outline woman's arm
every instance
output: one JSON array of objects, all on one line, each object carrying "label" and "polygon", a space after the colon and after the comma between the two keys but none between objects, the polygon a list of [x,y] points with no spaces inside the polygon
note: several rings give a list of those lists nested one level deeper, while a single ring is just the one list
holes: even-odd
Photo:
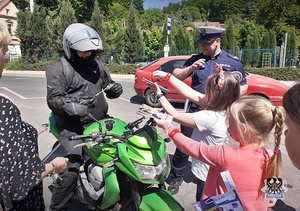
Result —
[{"label": "woman's arm", "polygon": [[214,167],[219,166],[224,166],[226,165],[224,157],[224,146],[208,145],[204,143],[196,141],[183,135],[180,131],[176,130],[177,128],[173,126],[169,123],[165,121],[162,125],[161,123],[163,122],[158,122],[158,126],[159,124],[164,130],[172,139],[174,143],[181,151],[190,156],[208,164],[209,165]]},{"label": "woman's arm", "polygon": [[68,158],[60,157],[58,157],[54,159],[49,163],[45,164],[45,168],[43,172],[41,174],[41,180],[50,175],[52,175],[56,173],[60,173],[64,171],[67,167]]}]

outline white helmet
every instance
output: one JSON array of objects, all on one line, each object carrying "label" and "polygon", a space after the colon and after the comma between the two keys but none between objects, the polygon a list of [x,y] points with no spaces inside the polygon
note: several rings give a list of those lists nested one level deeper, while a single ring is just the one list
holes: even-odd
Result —
[{"label": "white helmet", "polygon": [[98,51],[103,50],[102,40],[101,39],[98,33],[92,28],[84,24],[79,23],[76,23],[69,25],[66,29],[63,36],[63,48],[65,53],[69,60],[70,58],[71,60],[72,52],[71,54],[71,49],[72,49],[80,51]]}]

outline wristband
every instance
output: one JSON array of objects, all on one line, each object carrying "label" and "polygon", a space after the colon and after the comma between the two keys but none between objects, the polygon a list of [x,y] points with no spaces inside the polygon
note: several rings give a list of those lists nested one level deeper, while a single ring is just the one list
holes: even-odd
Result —
[{"label": "wristband", "polygon": [[158,101],[161,103],[167,100],[165,96],[161,96],[163,97],[158,98]]},{"label": "wristband", "polygon": [[169,80],[172,75],[171,73],[167,73],[167,74],[164,79],[165,81],[169,81]]},{"label": "wristband", "polygon": [[180,133],[180,129],[179,131],[176,127],[175,129],[171,131],[168,135],[169,137],[173,139],[174,136],[178,133]]},{"label": "wristband", "polygon": [[158,100],[165,95],[163,93],[159,93],[161,94],[156,95],[156,99]]},{"label": "wristband", "polygon": [[50,164],[52,165],[53,169],[52,173],[47,175],[48,177],[52,177],[55,173],[55,169],[56,165],[52,162]]}]

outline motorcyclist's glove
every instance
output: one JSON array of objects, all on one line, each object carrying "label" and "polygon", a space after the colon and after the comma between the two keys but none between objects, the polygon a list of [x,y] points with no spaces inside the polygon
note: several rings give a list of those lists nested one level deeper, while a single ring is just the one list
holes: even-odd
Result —
[{"label": "motorcyclist's glove", "polygon": [[87,96],[85,97],[80,97],[79,103],[85,105],[87,105],[89,109],[90,109],[94,108],[97,102],[97,100],[94,96],[90,97],[91,96]]},{"label": "motorcyclist's glove", "polygon": [[80,104],[76,102],[69,102],[65,103],[62,107],[64,111],[68,114],[72,116],[84,116],[88,114],[88,106],[86,105]]},{"label": "motorcyclist's glove", "polygon": [[108,85],[110,87],[105,91],[106,93],[106,97],[110,99],[118,98],[123,92],[123,89],[121,84],[119,83],[114,82]]}]

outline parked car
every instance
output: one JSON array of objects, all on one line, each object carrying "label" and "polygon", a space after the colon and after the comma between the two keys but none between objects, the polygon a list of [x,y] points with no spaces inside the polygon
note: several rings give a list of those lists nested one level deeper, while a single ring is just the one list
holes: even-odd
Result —
[{"label": "parked car", "polygon": [[[145,82],[140,79],[143,77],[150,80],[152,74],[155,70],[159,70],[172,73],[175,68],[181,67],[190,56],[187,55],[183,56],[174,56],[164,57],[156,60],[152,62],[145,66],[138,68],[135,72],[135,81],[134,88],[137,95],[145,98],[146,103],[150,106],[155,107],[160,107],[160,103],[155,101],[155,95]],[[278,106],[282,105],[282,100],[283,94],[290,88],[282,82],[268,77],[261,76],[256,74],[246,73],[248,88],[246,95],[259,95],[264,97],[270,100],[272,104]],[[166,87],[170,92],[166,94],[167,99],[171,102],[185,102],[185,97],[180,94],[168,81],[164,81],[160,82],[156,82],[161,86]],[[184,80],[185,84],[191,85],[191,77],[189,77]]]}]

